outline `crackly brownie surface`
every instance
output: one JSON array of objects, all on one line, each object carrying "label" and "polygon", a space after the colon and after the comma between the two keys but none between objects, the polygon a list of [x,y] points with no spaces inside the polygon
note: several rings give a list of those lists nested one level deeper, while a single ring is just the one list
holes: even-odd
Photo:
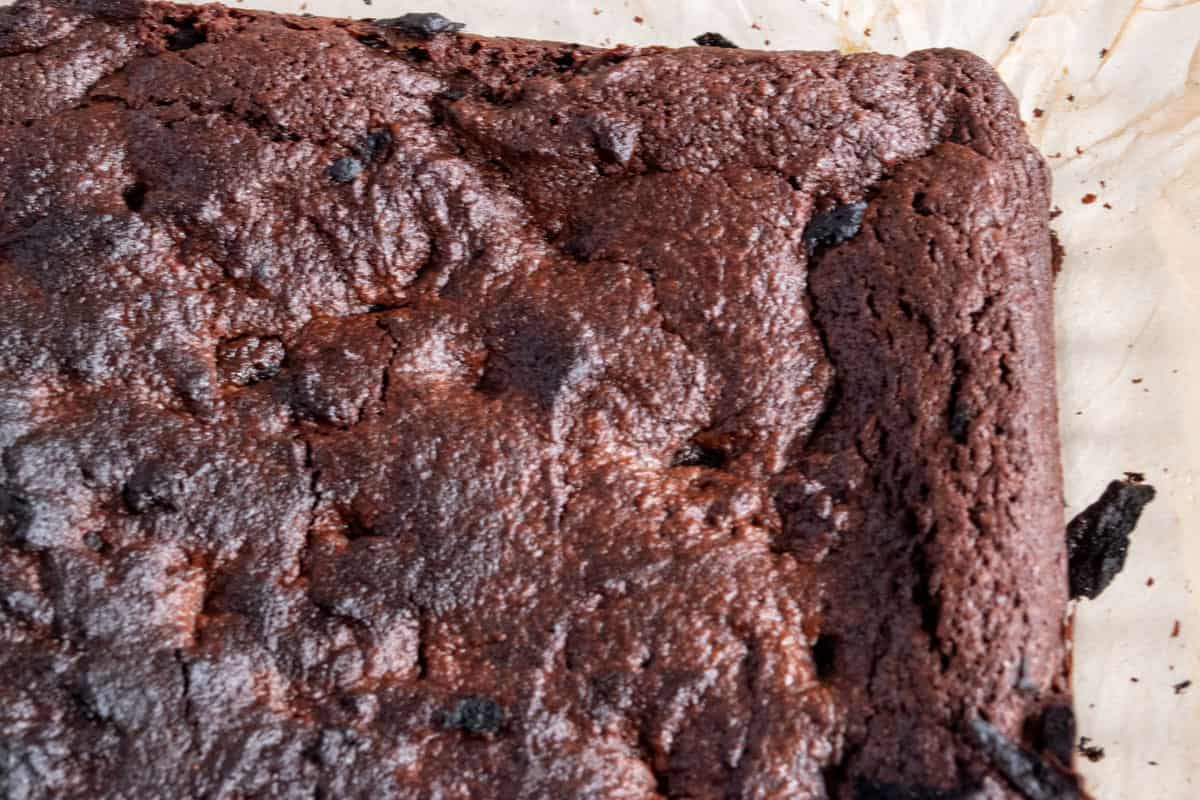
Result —
[{"label": "crackly brownie surface", "polygon": [[1064,620],[1067,589],[1052,380],[1047,168],[1024,138],[1013,99],[986,64],[960,51],[925,51],[902,57],[709,49],[604,49],[477,37],[405,23],[352,22],[106,0],[24,1],[0,14],[0,790],[6,797],[845,798],[1075,797]]}]

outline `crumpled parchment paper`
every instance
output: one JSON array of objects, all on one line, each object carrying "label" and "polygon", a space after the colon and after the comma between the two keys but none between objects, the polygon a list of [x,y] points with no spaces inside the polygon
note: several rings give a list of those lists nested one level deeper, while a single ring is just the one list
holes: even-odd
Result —
[{"label": "crumpled parchment paper", "polygon": [[[926,47],[954,46],[974,51],[994,63],[1019,99],[1030,135],[1055,167],[1056,228],[1068,255],[1057,285],[1058,374],[1068,519],[1098,496],[1108,481],[1127,471],[1142,472],[1160,490],[1137,532],[1126,569],[1100,599],[1083,602],[1076,611],[1075,679],[1079,732],[1106,751],[1099,762],[1080,759],[1089,787],[1100,800],[1181,800],[1200,797],[1200,611],[1192,583],[1200,582],[1200,497],[1196,483],[1200,445],[1200,1],[1184,0],[657,0],[366,0],[244,0],[247,7],[335,16],[390,17],[409,11],[439,11],[476,33],[562,40],[601,45],[618,43],[684,45],[701,32],[718,31],[745,48],[872,50],[899,54]],[[1191,678],[1198,685],[1178,691],[1173,687]]]}]

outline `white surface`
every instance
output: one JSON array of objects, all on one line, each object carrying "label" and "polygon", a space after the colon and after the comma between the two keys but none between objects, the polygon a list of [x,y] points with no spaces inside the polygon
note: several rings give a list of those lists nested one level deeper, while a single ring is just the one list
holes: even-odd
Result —
[{"label": "white surface", "polygon": [[[1102,762],[1080,764],[1098,800],[1182,800],[1200,797],[1200,614],[1194,586],[1200,579],[1200,498],[1196,481],[1200,454],[1200,90],[1200,2],[1193,0],[870,0],[845,4],[837,0],[628,0],[372,0],[250,0],[236,5],[338,16],[392,16],[412,10],[435,10],[467,24],[470,32],[606,44],[619,43],[683,45],[700,32],[719,31],[746,48],[867,50],[898,53],[935,45],[968,48],[993,61],[1018,96],[1032,137],[1055,166],[1055,198],[1063,213],[1055,224],[1068,254],[1057,288],[1060,399],[1068,518],[1098,496],[1108,480],[1127,470],[1143,471],[1161,492],[1138,530],[1126,570],[1099,600],[1081,604],[1076,615],[1076,691],[1080,730],[1108,753]],[[1171,687],[1188,678],[1198,684],[1179,695]],[[1175,619],[1182,625],[1180,637],[1170,638]],[[1087,192],[1099,197],[1092,205],[1080,203]]]}]

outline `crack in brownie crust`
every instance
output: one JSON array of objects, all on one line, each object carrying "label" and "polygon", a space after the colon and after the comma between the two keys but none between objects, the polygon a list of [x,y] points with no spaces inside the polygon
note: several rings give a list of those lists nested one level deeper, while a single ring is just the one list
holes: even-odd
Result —
[{"label": "crack in brownie crust", "polygon": [[700,798],[1019,797],[971,731],[981,718],[1009,753],[1038,751],[1028,722],[1069,703],[1066,566],[1053,392],[1048,172],[1023,135],[1014,101],[987,64],[961,51],[922,51],[906,58],[705,48],[604,50],[351,22],[112,0],[23,0],[0,17],[0,504],[0,778],[7,796],[284,796]]}]

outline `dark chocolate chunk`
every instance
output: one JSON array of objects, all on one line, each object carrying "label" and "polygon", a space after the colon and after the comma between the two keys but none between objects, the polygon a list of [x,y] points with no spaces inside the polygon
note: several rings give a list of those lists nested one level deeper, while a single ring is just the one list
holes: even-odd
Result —
[{"label": "dark chocolate chunk", "polygon": [[1103,747],[1092,745],[1089,737],[1081,737],[1078,746],[1078,752],[1093,763],[1098,762],[1105,757],[1105,751]]},{"label": "dark chocolate chunk", "polygon": [[848,240],[858,233],[867,206],[865,202],[860,201],[844,205],[836,206],[828,210],[814,215],[805,230],[803,239],[807,250],[810,255],[819,247],[835,245]]},{"label": "dark chocolate chunk", "polygon": [[860,776],[855,782],[853,800],[967,800],[973,795],[958,788],[944,789],[873,781]]},{"label": "dark chocolate chunk", "polygon": [[1100,498],[1072,520],[1067,529],[1071,597],[1096,598],[1123,568],[1129,544],[1129,537],[1136,525],[1145,506],[1154,499],[1156,492],[1151,485],[1129,481],[1112,481]]},{"label": "dark chocolate chunk", "polygon": [[384,27],[391,28],[408,35],[428,38],[441,33],[453,33],[463,29],[465,25],[448,19],[439,13],[429,12],[406,13],[398,17],[376,20],[375,24]]},{"label": "dark chocolate chunk", "polygon": [[682,447],[673,454],[670,463],[674,467],[691,467],[698,466],[718,469],[724,466],[726,459],[725,454],[716,449],[705,446],[695,442],[689,442]]},{"label": "dark chocolate chunk", "polygon": [[697,36],[692,40],[698,45],[708,47],[731,48],[737,49],[738,46],[722,34],[714,32],[707,32]]},{"label": "dark chocolate chunk", "polygon": [[138,465],[124,487],[122,494],[125,504],[132,513],[141,514],[153,511],[168,512],[176,512],[180,510],[180,503],[185,494],[186,475],[181,471],[158,461],[151,460]]},{"label": "dark chocolate chunk", "polygon": [[968,722],[968,730],[971,738],[989,762],[1019,791],[1029,800],[1078,800],[1080,794],[1075,779],[1057,770],[1010,740],[987,721],[977,717]]},{"label": "dark chocolate chunk", "polygon": [[385,156],[393,141],[393,137],[391,131],[387,129],[381,129],[369,133],[363,140],[358,149],[362,160],[369,162],[377,156]]},{"label": "dark chocolate chunk", "polygon": [[492,699],[480,696],[467,696],[460,700],[456,707],[444,715],[443,722],[445,727],[478,734],[493,733],[499,729],[503,721],[503,712],[499,705]]},{"label": "dark chocolate chunk", "polygon": [[1047,707],[1040,716],[1037,728],[1036,745],[1039,751],[1053,755],[1062,764],[1066,765],[1070,763],[1075,740],[1076,726],[1074,713],[1070,706],[1065,704],[1056,704]]},{"label": "dark chocolate chunk", "polygon": [[168,36],[166,42],[168,50],[177,51],[189,49],[207,41],[206,33],[196,27],[196,17],[190,17],[182,20],[167,20],[168,24],[174,28],[174,32]]},{"label": "dark chocolate chunk", "polygon": [[357,159],[350,157],[344,157],[334,162],[328,169],[328,174],[331,179],[336,182],[341,183],[351,182],[363,172],[363,164]]}]

